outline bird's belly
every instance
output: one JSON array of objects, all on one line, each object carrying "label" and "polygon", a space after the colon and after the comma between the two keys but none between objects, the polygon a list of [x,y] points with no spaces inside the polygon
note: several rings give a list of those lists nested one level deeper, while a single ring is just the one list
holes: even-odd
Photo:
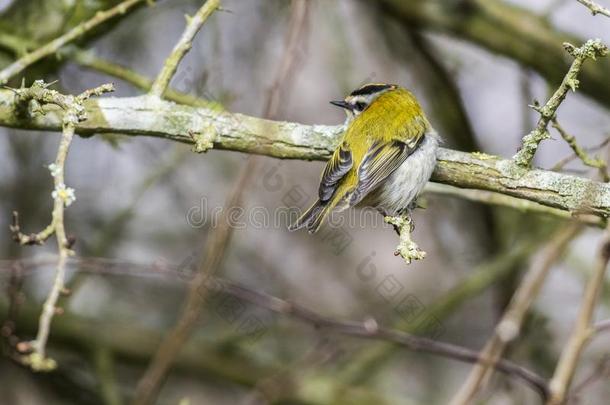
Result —
[{"label": "bird's belly", "polygon": [[436,134],[432,133],[427,135],[418,149],[408,157],[402,165],[397,169],[376,189],[367,196],[360,205],[376,207],[386,215],[395,215],[408,208],[410,204],[414,201],[429,179],[436,164],[436,155],[439,140]]}]

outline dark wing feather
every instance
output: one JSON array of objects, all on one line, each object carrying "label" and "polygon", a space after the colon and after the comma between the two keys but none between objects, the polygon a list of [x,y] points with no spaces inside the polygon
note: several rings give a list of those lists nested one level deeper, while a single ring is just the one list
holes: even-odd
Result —
[{"label": "dark wing feather", "polygon": [[352,154],[347,145],[342,144],[335,152],[327,164],[322,175],[319,190],[319,197],[322,202],[330,200],[339,182],[352,167],[353,163]]},{"label": "dark wing feather", "polygon": [[417,147],[417,145],[410,147],[405,143],[398,141],[381,144],[374,144],[369,150],[365,156],[358,170],[359,181],[357,186],[350,197],[350,205],[353,206],[357,204],[368,194],[397,169]]}]

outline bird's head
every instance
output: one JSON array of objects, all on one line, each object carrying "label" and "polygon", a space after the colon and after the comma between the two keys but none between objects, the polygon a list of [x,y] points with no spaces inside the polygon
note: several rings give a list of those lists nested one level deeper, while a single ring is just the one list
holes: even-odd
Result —
[{"label": "bird's head", "polygon": [[343,100],[339,101],[331,101],[330,103],[339,107],[343,108],[348,116],[348,120],[357,116],[369,107],[380,95],[389,91],[397,90],[398,86],[393,84],[379,83],[368,83],[355,90]]}]

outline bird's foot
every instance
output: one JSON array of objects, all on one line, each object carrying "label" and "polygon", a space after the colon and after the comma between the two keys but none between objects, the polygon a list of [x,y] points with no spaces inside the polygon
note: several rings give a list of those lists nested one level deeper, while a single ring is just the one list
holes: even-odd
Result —
[{"label": "bird's foot", "polygon": [[394,253],[395,256],[401,256],[408,265],[414,260],[421,260],[426,257],[426,252],[420,249],[417,245],[411,238],[411,233],[414,229],[413,222],[409,214],[398,216],[385,216],[384,219],[386,223],[393,225],[398,232],[399,236],[399,243]]}]

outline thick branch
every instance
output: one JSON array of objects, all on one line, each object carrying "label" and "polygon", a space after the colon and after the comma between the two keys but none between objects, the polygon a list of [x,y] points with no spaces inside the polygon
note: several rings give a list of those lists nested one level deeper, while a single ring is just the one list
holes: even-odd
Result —
[{"label": "thick branch", "polygon": [[[152,97],[143,96],[132,98],[104,98],[86,103],[88,120],[77,124],[76,131],[81,134],[110,133],[152,136],[189,144],[195,143],[189,132],[203,134],[206,138],[213,139],[214,148],[264,155],[285,159],[324,160],[328,159],[343,129],[341,126],[309,125],[261,119],[244,115],[179,105]],[[610,185],[578,177],[541,170],[531,170],[519,167],[509,160],[480,153],[464,153],[442,148],[438,154],[439,161],[433,176],[433,181],[463,188],[482,189],[536,202],[576,214],[590,214],[600,217],[610,216]],[[19,115],[14,93],[0,89],[0,126],[56,131],[61,129],[61,110],[51,108],[45,115],[32,118]]]}]

